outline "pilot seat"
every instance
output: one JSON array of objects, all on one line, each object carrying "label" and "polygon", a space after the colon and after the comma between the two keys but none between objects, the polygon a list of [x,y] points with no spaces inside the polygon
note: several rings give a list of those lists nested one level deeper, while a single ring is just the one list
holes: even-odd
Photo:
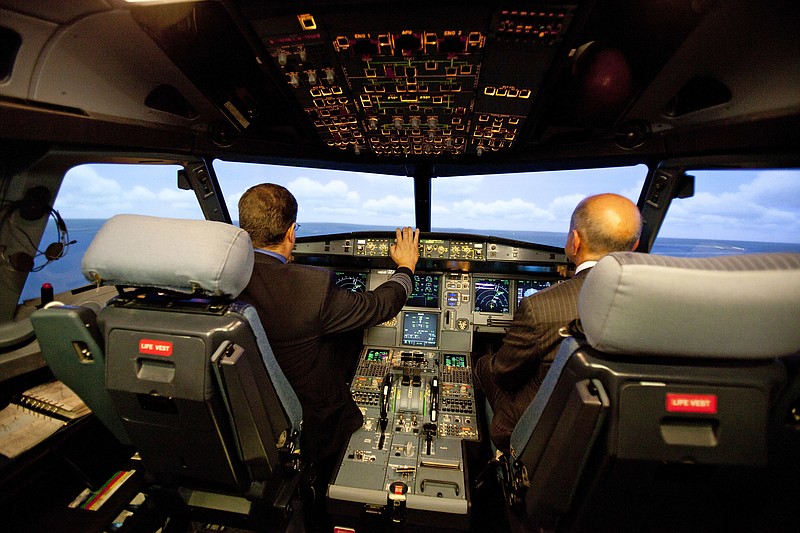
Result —
[{"label": "pilot seat", "polygon": [[[125,431],[112,419],[111,430],[128,439],[137,450],[157,498],[173,511],[181,509],[184,518],[216,521],[219,516],[256,529],[282,529],[292,521],[293,500],[297,495],[303,466],[300,460],[299,445],[302,412],[299,401],[277,363],[255,309],[236,299],[248,282],[253,268],[253,248],[247,232],[228,224],[201,220],[183,220],[120,214],[108,220],[94,238],[82,261],[82,269],[88,280],[117,287],[118,293],[96,316],[101,339],[93,349],[105,352],[104,374],[73,372],[73,380],[94,380],[93,388],[102,390]],[[67,306],[41,310],[39,329],[46,329],[52,316],[75,311]],[[88,385],[81,383],[73,387],[78,393]]]},{"label": "pilot seat", "polygon": [[800,341],[800,254],[762,254],[708,258],[677,258],[635,253],[614,253],[602,259],[588,275],[579,298],[579,320],[564,329],[565,339],[542,387],[511,435],[511,454],[499,458],[502,486],[513,531],[794,531],[800,521],[798,478],[800,474],[800,377],[797,370]]}]

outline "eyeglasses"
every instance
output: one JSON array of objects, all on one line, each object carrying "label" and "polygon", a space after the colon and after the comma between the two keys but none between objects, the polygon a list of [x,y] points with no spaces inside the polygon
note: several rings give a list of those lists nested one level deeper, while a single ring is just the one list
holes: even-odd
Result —
[{"label": "eyeglasses", "polygon": [[298,232],[301,226],[302,225],[296,222],[294,223],[295,225],[295,232]]}]

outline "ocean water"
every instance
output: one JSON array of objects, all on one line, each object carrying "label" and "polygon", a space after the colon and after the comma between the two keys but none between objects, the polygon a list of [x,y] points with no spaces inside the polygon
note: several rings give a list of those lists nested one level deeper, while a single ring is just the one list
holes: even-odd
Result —
[{"label": "ocean water", "polygon": [[[20,301],[38,297],[41,285],[46,282],[51,283],[56,293],[86,285],[88,282],[81,273],[81,260],[93,237],[106,220],[100,219],[71,219],[65,221],[69,231],[69,239],[77,241],[68,247],[67,252],[61,259],[51,262],[37,272],[31,273],[23,290]],[[681,257],[705,257],[751,253],[800,252],[800,243],[785,243],[692,239],[658,238],[651,253]],[[461,233],[493,236],[558,247],[563,247],[567,233],[552,232],[492,230],[488,232],[450,228],[436,228],[436,232]],[[351,224],[341,224],[302,222],[300,236],[345,233],[355,231],[394,231],[394,226],[367,226]],[[56,228],[48,226],[40,249],[44,250],[49,243],[56,238]],[[34,264],[38,267],[43,264],[42,258],[37,258]]]}]

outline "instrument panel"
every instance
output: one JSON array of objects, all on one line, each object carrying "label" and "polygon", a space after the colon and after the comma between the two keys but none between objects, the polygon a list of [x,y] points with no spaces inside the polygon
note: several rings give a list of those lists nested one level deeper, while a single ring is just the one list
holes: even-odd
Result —
[{"label": "instrument panel", "polygon": [[[501,333],[509,326],[523,297],[528,296],[557,283],[560,279],[541,275],[534,278],[522,278],[496,274],[492,275],[457,272],[433,272],[419,271],[414,275],[415,289],[397,318],[369,329],[365,335],[367,343],[381,343],[396,346],[418,346],[432,348],[471,350],[471,333],[478,331]],[[373,289],[388,279],[394,271],[381,269],[372,269],[368,271],[335,270],[336,284],[348,290],[361,292]]]},{"label": "instrument panel", "polygon": [[[470,505],[466,467],[462,441],[475,441],[481,438],[473,377],[472,339],[475,331],[503,332],[510,323],[521,298],[558,282],[548,277],[527,278],[460,272],[417,271],[414,276],[415,288],[398,316],[366,330],[360,358],[351,382],[350,393],[363,414],[363,426],[353,433],[328,489],[328,499],[332,509],[341,513],[360,513],[358,506],[387,506],[387,495],[402,499],[402,506],[408,510],[442,513],[448,524],[467,523]],[[336,270],[336,284],[351,290],[372,290],[394,274],[391,269]]]},{"label": "instrument panel", "polygon": [[[567,262],[563,250],[504,239],[458,234],[424,234],[420,240],[420,258],[414,276],[414,290],[397,316],[364,330],[360,355],[350,385],[350,392],[363,415],[363,426],[353,433],[328,488],[328,504],[334,514],[354,522],[368,509],[386,508],[388,513],[402,507],[406,517],[419,510],[416,520],[424,524],[434,515],[449,527],[467,529],[470,504],[463,441],[477,441],[482,438],[472,373],[474,333],[503,334],[509,327],[522,299],[566,278]],[[395,232],[371,232],[298,239],[294,253],[295,261],[330,269],[339,287],[358,292],[373,290],[394,275],[394,264],[388,254]]]}]

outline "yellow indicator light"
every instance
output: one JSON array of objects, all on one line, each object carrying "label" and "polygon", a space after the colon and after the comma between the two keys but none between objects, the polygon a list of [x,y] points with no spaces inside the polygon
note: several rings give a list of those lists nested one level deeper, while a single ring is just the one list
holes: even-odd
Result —
[{"label": "yellow indicator light", "polygon": [[302,14],[296,16],[300,24],[302,29],[306,31],[315,30],[317,27],[314,19],[311,14]]}]

